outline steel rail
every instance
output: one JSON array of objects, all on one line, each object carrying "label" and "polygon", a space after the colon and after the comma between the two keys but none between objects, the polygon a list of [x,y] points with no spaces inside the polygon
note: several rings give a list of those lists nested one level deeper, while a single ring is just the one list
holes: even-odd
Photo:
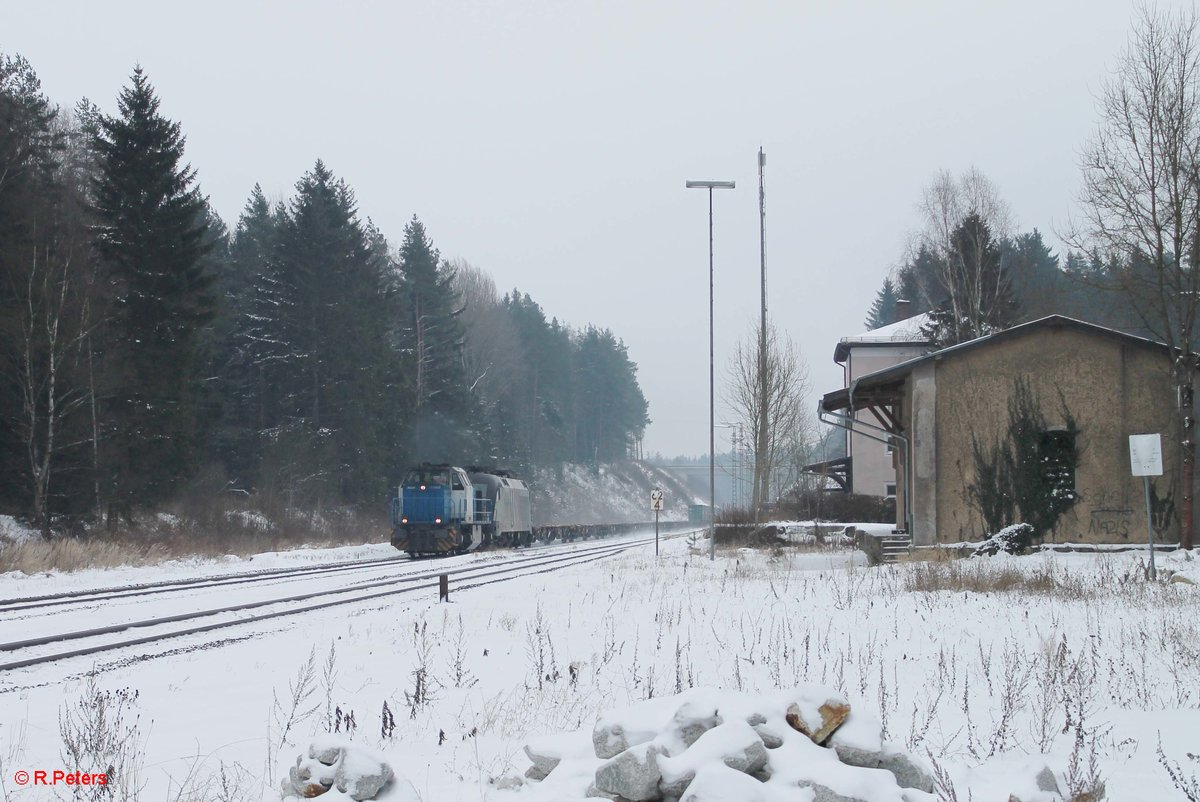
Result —
[{"label": "steel rail", "polygon": [[[583,564],[652,542],[651,537],[560,554],[547,555],[506,562],[503,566],[477,566],[393,579],[351,589],[335,589],[279,599],[266,600],[240,605],[58,635],[0,644],[0,651],[9,651],[109,634],[146,626],[153,626],[273,605],[359,591],[372,587],[401,584],[410,586],[351,597],[206,624],[179,630],[90,646],[0,664],[0,672],[164,640],[333,607],[437,587],[437,584],[417,585],[412,584],[442,574],[475,574],[472,580],[511,573],[513,579],[570,566],[565,564],[553,569],[545,567],[560,563]],[[491,582],[466,585],[455,589],[462,591]]]},{"label": "steel rail", "polygon": [[82,589],[51,594],[0,599],[0,611],[31,609],[83,601],[102,600],[110,598],[190,589],[198,585],[232,584],[298,576],[302,576],[308,573],[328,573],[389,564],[394,562],[408,564],[408,560],[400,554],[396,556],[370,560],[347,561],[317,565],[300,566],[160,581],[102,588]]}]

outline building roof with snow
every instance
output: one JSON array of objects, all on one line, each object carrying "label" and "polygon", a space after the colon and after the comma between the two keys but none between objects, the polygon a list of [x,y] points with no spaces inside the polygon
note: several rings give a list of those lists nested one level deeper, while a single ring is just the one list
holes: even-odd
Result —
[{"label": "building roof with snow", "polygon": [[851,348],[855,346],[885,346],[926,345],[930,340],[921,332],[922,328],[929,320],[929,313],[922,313],[860,334],[841,338],[835,348],[834,361],[842,364],[846,359]]},{"label": "building roof with snow", "polygon": [[[865,398],[859,391],[871,390],[901,382],[917,367],[933,360],[939,361],[963,352],[1025,336],[1037,331],[1069,329],[1079,331],[1139,347],[1169,353],[1169,347],[1162,343],[1114,329],[1059,315],[1045,317],[926,354],[856,378],[847,387],[825,394],[820,407],[827,411],[847,408],[853,395]],[[911,342],[899,338],[903,335],[897,334],[889,342],[899,343]],[[927,319],[927,314],[899,322],[906,323],[922,318]],[[883,332],[900,325],[899,323],[875,331]],[[859,342],[858,338],[845,338],[854,342]],[[864,336],[874,334],[868,331]],[[928,342],[923,339],[915,342]]]}]

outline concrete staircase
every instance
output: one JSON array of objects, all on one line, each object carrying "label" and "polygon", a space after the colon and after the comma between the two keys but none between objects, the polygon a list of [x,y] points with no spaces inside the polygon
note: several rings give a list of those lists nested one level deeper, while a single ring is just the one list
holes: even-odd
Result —
[{"label": "concrete staircase", "polygon": [[882,550],[882,561],[886,563],[895,563],[900,557],[910,553],[912,546],[912,536],[903,530],[894,530],[891,534],[880,538]]}]

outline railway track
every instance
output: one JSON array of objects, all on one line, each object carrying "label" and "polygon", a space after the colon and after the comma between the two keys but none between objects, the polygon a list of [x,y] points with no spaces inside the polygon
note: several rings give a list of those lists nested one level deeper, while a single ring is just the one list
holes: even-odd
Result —
[{"label": "railway track", "polygon": [[56,606],[102,601],[133,596],[152,595],[230,585],[245,584],[297,577],[339,573],[392,564],[408,564],[408,559],[401,554],[393,557],[371,560],[364,560],[226,574],[92,589],[83,589],[67,592],[0,599],[0,614]]},{"label": "railway track", "polygon": [[[567,568],[601,559],[655,541],[652,536],[563,551],[556,549],[532,554],[519,552],[510,559],[458,567],[446,566],[363,582],[347,587],[319,590],[148,618],[106,626],[63,631],[0,643],[0,653],[12,656],[0,663],[0,673],[62,660],[126,648],[340,606],[435,589],[442,574],[450,575],[454,593],[490,584]],[[61,594],[37,601],[52,603],[89,602],[97,599]],[[143,595],[159,592],[170,582],[149,584],[137,592]],[[118,595],[125,588],[107,591]],[[189,583],[185,589],[195,589],[196,583]],[[69,648],[50,650],[63,644]],[[273,572],[272,579],[279,578],[279,572]],[[139,630],[146,634],[134,634],[131,630]]]},{"label": "railway track", "polygon": [[[295,578],[356,572],[377,567],[414,564],[408,557],[399,554],[390,557],[370,560],[346,561],[316,565],[259,570],[118,586],[105,588],[83,589],[52,594],[13,597],[0,599],[0,616],[13,613],[49,607],[99,602],[136,596],[163,594],[225,586],[244,585]],[[555,541],[565,544],[584,537],[574,533],[584,527],[557,526],[539,527],[539,532],[546,536],[546,542],[532,548],[548,546]],[[645,527],[645,524],[631,525],[608,525],[615,532],[631,526]],[[664,525],[678,527],[676,523]]]}]

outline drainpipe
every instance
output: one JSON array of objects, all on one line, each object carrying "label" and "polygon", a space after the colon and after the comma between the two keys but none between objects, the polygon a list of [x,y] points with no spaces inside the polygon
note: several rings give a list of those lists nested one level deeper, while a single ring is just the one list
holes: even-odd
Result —
[{"label": "drainpipe", "polygon": [[[848,386],[848,394],[850,405],[850,416],[824,410],[818,401],[818,418],[821,422],[844,429],[852,434],[856,433],[873,440],[888,445],[900,444],[904,452],[905,478],[905,527],[909,538],[913,537],[913,471],[911,441],[906,435],[890,432],[886,429],[853,417],[853,392],[857,381]],[[872,432],[880,432],[881,436]]]}]

